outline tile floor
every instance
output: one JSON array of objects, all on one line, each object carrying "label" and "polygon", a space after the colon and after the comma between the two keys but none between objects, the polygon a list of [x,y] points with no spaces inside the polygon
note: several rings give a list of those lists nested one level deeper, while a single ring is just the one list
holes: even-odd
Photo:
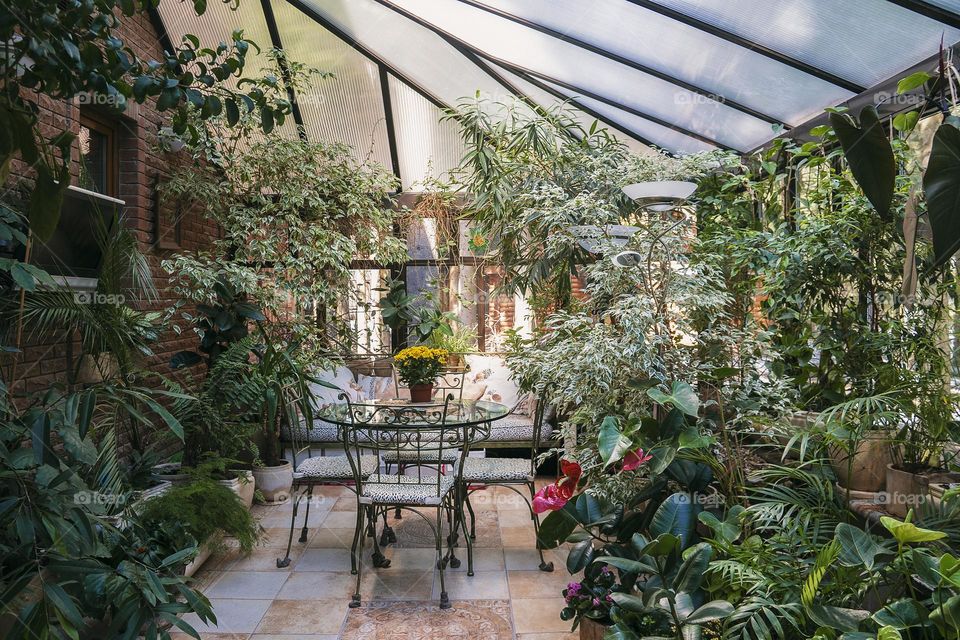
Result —
[{"label": "tile floor", "polygon": [[[564,603],[559,593],[570,579],[564,567],[564,551],[545,552],[555,566],[554,573],[539,572],[533,525],[523,501],[506,488],[489,488],[474,494],[471,500],[478,517],[474,576],[466,576],[466,548],[457,548],[462,566],[445,572],[446,588],[454,607],[445,611],[439,608],[439,582],[431,534],[423,521],[411,512],[399,520],[389,517],[398,539],[384,550],[392,566],[377,570],[370,565],[371,543],[367,539],[361,588],[363,606],[355,610],[347,607],[357,579],[350,572],[349,552],[355,519],[355,498],[346,488],[326,487],[317,490],[311,509],[307,543],[298,544],[296,531],[290,567],[278,570],[275,559],[284,555],[292,505],[252,507],[267,533],[264,543],[246,558],[232,550],[209,559],[195,579],[213,604],[218,620],[217,626],[205,626],[192,615],[188,619],[204,639],[237,640],[410,640],[446,638],[472,640],[569,640],[578,637],[558,615]],[[188,636],[175,634],[177,640]]]}]

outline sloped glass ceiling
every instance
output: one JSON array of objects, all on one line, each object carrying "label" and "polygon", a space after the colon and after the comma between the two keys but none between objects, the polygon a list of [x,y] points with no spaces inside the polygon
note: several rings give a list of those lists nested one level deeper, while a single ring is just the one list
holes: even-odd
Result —
[{"label": "sloped glass ceiling", "polygon": [[[518,96],[533,106],[549,107],[567,101],[575,118],[587,128],[596,118],[636,152],[649,152],[651,146],[681,154],[721,147],[746,152],[770,141],[780,129],[794,127],[936,55],[942,42],[948,47],[960,41],[960,0],[855,0],[590,0],[243,0],[235,12],[220,2],[210,2],[205,16],[196,17],[187,3],[159,3],[160,18],[174,43],[190,32],[206,43],[228,40],[237,27],[265,48],[278,44],[295,60],[335,75],[318,81],[296,96],[307,138],[344,142],[356,150],[358,158],[371,158],[394,170],[409,191],[430,177],[445,178],[458,163],[463,148],[454,122],[438,122],[443,108],[479,94],[500,102]],[[250,62],[250,72],[263,71],[267,61],[261,57]],[[275,18],[279,42],[274,42],[267,24]],[[288,120],[283,133],[296,132]]]}]

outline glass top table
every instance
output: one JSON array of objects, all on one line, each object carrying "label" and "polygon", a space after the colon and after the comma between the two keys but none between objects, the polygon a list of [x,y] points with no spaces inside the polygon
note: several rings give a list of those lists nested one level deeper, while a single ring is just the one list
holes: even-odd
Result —
[{"label": "glass top table", "polygon": [[444,413],[444,402],[416,403],[404,400],[374,400],[356,403],[338,402],[320,408],[314,413],[316,418],[341,426],[380,426],[421,428],[427,426],[469,426],[492,422],[508,415],[511,410],[505,405],[497,402],[478,400],[449,400]]}]

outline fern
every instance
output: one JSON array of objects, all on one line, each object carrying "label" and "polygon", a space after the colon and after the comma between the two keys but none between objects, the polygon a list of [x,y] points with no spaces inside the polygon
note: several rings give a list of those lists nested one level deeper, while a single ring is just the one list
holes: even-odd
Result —
[{"label": "fern", "polygon": [[812,570],[804,583],[801,593],[801,601],[804,606],[809,608],[813,603],[822,581],[833,562],[835,562],[840,552],[840,544],[838,540],[834,540],[822,548],[818,554]]},{"label": "fern", "polygon": [[776,640],[793,637],[800,631],[803,620],[802,607],[797,603],[777,603],[764,597],[754,596],[741,603],[730,617],[725,622],[722,635],[723,640]]}]

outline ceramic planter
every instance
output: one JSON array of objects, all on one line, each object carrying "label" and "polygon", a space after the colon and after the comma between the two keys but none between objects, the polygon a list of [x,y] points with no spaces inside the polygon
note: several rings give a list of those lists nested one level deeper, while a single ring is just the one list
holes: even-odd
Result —
[{"label": "ceramic planter", "polygon": [[887,469],[886,488],[887,498],[885,506],[888,512],[899,517],[905,517],[909,509],[918,507],[927,497],[929,480],[926,475],[913,473],[899,468],[892,464],[888,464]]},{"label": "ceramic planter", "polygon": [[174,484],[181,484],[190,480],[190,475],[186,473],[181,473],[181,463],[165,463],[154,466],[152,472],[153,478],[160,481],[165,481]]},{"label": "ceramic planter", "polygon": [[238,475],[234,478],[218,481],[222,484],[231,489],[248,509],[252,506],[255,490],[255,480],[253,474],[250,470],[236,469],[230,471]]},{"label": "ceramic planter", "polygon": [[202,543],[198,549],[198,555],[184,567],[184,576],[189,577],[193,576],[200,568],[203,564],[212,554],[212,548],[206,543]]},{"label": "ceramic planter", "polygon": [[887,479],[887,468],[892,462],[892,455],[889,442],[890,435],[886,432],[870,431],[857,444],[856,449],[851,453],[838,446],[830,446],[829,451],[831,465],[841,487],[858,492],[879,492],[885,490]]},{"label": "ceramic planter", "polygon": [[293,471],[291,463],[287,461],[281,461],[282,465],[271,467],[255,467],[252,472],[257,487],[267,502],[284,502],[289,499],[293,480]]},{"label": "ceramic planter", "polygon": [[939,508],[942,502],[943,496],[946,491],[960,487],[960,481],[949,482],[931,481],[928,488],[930,500],[935,508]]},{"label": "ceramic planter", "polygon": [[431,401],[433,394],[433,384],[418,384],[409,386],[411,401],[415,403],[427,403]]}]

